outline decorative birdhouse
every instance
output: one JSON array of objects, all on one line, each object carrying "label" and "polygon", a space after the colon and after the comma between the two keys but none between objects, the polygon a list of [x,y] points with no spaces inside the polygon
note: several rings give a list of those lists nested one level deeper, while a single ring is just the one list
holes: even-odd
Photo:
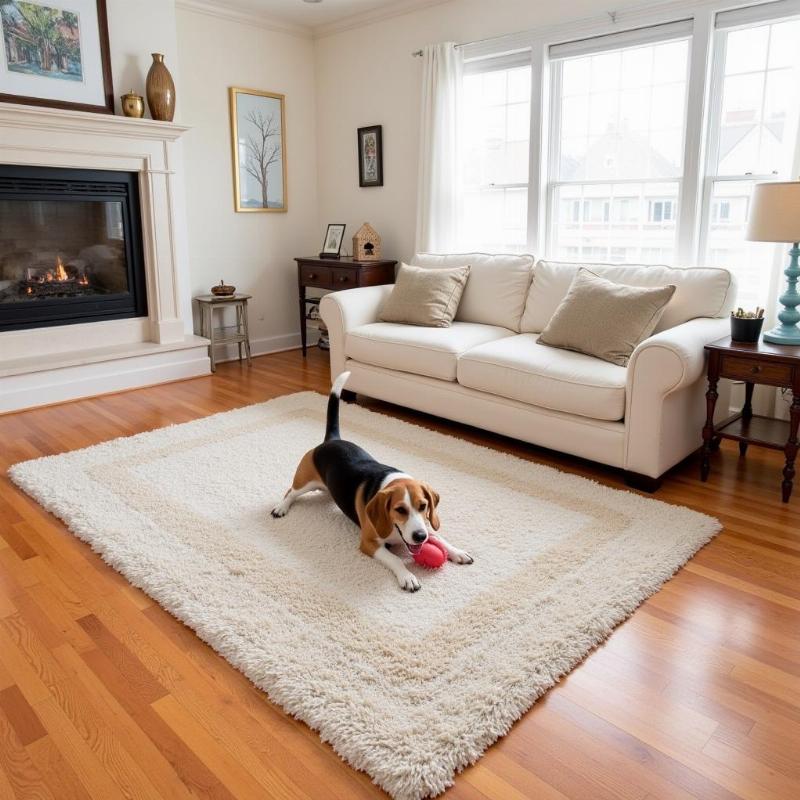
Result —
[{"label": "decorative birdhouse", "polygon": [[381,238],[371,225],[366,221],[353,237],[353,259],[356,261],[369,261],[381,259]]}]

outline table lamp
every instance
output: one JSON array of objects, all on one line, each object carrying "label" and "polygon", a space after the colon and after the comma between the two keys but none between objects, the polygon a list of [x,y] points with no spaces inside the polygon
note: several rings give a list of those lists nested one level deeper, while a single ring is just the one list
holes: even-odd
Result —
[{"label": "table lamp", "polygon": [[800,302],[800,293],[797,289],[800,267],[798,263],[800,254],[800,181],[763,183],[755,184],[746,238],[753,241],[792,243],[789,266],[784,272],[788,280],[786,291],[779,298],[783,308],[778,315],[780,324],[763,335],[763,340],[770,343],[792,345],[800,345],[800,311],[796,310]]}]

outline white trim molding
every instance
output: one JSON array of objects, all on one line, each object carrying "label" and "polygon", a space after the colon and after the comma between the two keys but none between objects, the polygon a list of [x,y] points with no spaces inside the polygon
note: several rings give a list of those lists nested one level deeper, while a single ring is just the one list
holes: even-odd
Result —
[{"label": "white trim molding", "polygon": [[230,3],[210,0],[176,0],[175,5],[177,9],[201,14],[249,26],[253,26],[279,33],[305,38],[311,38],[313,31],[311,27],[294,23],[268,15],[252,8],[242,8]]},{"label": "white trim molding", "polygon": [[346,31],[359,28],[389,19],[424,10],[430,7],[454,2],[454,0],[397,0],[386,5],[370,10],[360,12],[326,24],[317,25],[312,28],[314,39],[320,39]]},{"label": "white trim molding", "polygon": [[[138,174],[148,314],[144,317],[0,332],[0,397],[14,391],[23,403],[35,397],[37,405],[85,395],[85,383],[79,373],[85,372],[86,364],[78,364],[101,345],[105,352],[100,360],[91,364],[93,393],[130,387],[137,373],[150,384],[159,376],[166,380],[186,376],[186,359],[179,353],[183,350],[193,351],[192,366],[195,375],[209,372],[208,359],[198,356],[204,342],[186,334],[192,321],[184,318],[186,282],[178,254],[175,196],[181,180],[179,138],[188,129],[178,124],[101,114],[37,108],[0,102],[0,163],[60,168],[116,170]],[[126,360],[132,347],[139,359],[157,359],[159,370],[126,370],[126,383],[113,382],[112,376],[120,372],[118,361]],[[20,382],[40,387],[39,395],[15,391]],[[102,372],[109,374],[109,388],[102,388]],[[25,374],[38,374],[33,384],[23,379]],[[172,376],[168,365],[171,359],[177,368]],[[47,386],[60,387],[48,393]]]}]

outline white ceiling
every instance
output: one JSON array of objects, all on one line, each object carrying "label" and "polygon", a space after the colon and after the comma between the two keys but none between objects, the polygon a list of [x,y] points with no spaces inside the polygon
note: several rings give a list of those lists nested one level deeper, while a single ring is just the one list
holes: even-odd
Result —
[{"label": "white ceiling", "polygon": [[414,2],[407,3],[402,0],[323,0],[319,3],[307,3],[301,0],[218,0],[217,5],[236,10],[262,14],[273,19],[311,28],[331,24],[347,18],[370,12],[399,9],[406,5],[413,6]]}]

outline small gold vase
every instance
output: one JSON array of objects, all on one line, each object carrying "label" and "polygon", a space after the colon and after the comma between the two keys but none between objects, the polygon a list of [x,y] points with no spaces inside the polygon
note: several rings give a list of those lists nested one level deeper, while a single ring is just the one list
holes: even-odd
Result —
[{"label": "small gold vase", "polygon": [[168,69],[164,63],[164,54],[152,53],[153,62],[149,70],[146,81],[146,88],[147,102],[153,119],[161,121],[172,121],[174,117],[176,96],[174,81]]},{"label": "small gold vase", "polygon": [[128,93],[121,96],[121,105],[123,114],[128,117],[141,118],[144,116],[145,109],[143,97],[137,94],[131,89]]}]

